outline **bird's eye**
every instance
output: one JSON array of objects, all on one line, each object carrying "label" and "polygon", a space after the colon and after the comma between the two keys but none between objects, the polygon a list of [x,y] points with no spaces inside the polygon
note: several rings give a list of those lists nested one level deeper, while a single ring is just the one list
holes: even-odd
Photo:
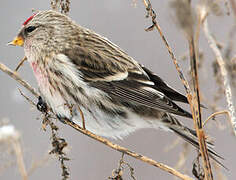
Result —
[{"label": "bird's eye", "polygon": [[25,31],[27,33],[29,33],[35,30],[37,28],[34,26],[30,26],[26,28]]}]

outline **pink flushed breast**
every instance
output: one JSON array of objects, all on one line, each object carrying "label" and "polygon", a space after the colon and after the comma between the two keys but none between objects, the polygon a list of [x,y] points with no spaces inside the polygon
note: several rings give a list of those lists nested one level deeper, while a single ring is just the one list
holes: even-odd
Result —
[{"label": "pink flushed breast", "polygon": [[46,73],[41,70],[36,62],[31,62],[31,66],[34,72],[36,78],[39,85],[39,86],[44,88],[48,87],[48,79]]}]

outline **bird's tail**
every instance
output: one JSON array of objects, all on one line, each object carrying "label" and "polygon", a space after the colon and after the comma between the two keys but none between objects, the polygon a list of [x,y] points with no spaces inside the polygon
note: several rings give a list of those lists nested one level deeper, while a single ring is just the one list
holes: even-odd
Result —
[{"label": "bird's tail", "polygon": [[[198,149],[199,149],[199,144],[197,136],[196,131],[193,130],[187,127],[182,125],[176,118],[168,114],[166,114],[166,116],[163,120],[163,121],[167,127],[178,135],[186,141]],[[212,142],[206,141],[207,145],[207,149],[209,153],[210,158],[217,162],[220,165],[226,169],[228,169],[217,159],[225,159],[217,153],[213,148],[214,148],[214,144]]]}]

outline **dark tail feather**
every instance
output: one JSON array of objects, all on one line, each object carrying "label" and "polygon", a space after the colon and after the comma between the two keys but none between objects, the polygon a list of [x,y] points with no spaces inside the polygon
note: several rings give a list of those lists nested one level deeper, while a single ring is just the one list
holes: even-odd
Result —
[{"label": "dark tail feather", "polygon": [[[189,143],[191,144],[198,149],[199,149],[199,145],[197,136],[195,131],[186,127],[182,127],[174,126],[169,128],[173,131]],[[214,149],[213,151],[213,144],[211,142],[207,142],[208,147],[207,147],[209,154],[210,158],[212,159],[227,170],[230,170],[222,164],[217,158],[224,160],[224,158],[218,154]]]}]

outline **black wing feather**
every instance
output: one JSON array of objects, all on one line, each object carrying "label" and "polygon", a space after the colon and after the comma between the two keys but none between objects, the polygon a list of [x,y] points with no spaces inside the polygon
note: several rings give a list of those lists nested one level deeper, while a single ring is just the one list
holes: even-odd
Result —
[{"label": "black wing feather", "polygon": [[147,74],[150,78],[150,80],[154,82],[156,86],[152,87],[162,92],[168,97],[174,101],[185,102],[183,103],[188,103],[187,97],[181,94],[170,87],[158,76],[148,69],[146,67],[142,66],[143,69]]}]

